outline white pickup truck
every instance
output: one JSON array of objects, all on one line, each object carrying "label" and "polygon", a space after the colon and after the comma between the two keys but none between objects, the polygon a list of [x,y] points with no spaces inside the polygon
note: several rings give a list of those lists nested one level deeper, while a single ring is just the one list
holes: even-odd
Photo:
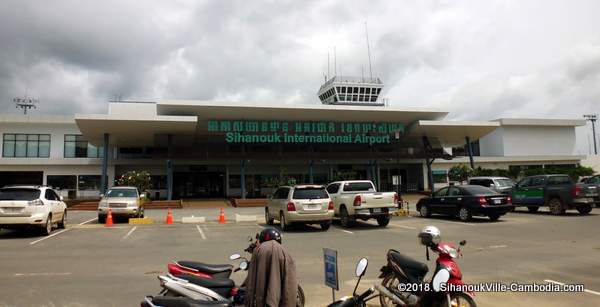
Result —
[{"label": "white pickup truck", "polygon": [[384,227],[388,225],[390,218],[390,211],[397,208],[398,200],[398,195],[394,192],[377,192],[373,183],[367,180],[354,180],[350,181],[339,181],[330,183],[326,188],[334,204],[334,210],[335,216],[339,216],[343,227],[348,227],[352,226],[356,219],[366,220],[375,218],[380,226]]}]

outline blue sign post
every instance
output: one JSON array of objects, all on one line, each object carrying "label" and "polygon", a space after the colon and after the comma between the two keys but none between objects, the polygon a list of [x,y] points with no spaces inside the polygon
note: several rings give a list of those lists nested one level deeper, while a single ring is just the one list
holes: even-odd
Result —
[{"label": "blue sign post", "polygon": [[339,290],[338,276],[337,261],[337,251],[332,249],[325,248],[323,249],[324,255],[324,267],[325,281],[325,285],[331,287],[332,291],[333,301],[335,301],[335,290]]}]

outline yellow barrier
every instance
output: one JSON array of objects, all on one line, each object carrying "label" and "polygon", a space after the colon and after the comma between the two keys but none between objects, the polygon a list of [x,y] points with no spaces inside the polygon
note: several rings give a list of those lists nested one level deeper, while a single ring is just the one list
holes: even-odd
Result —
[{"label": "yellow barrier", "polygon": [[129,224],[132,225],[147,225],[155,223],[153,222],[155,221],[150,218],[130,218],[129,220]]}]

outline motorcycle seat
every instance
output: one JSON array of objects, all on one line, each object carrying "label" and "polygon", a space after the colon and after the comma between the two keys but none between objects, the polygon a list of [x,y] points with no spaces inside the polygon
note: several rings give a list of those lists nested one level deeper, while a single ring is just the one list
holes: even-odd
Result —
[{"label": "motorcycle seat", "polygon": [[215,274],[233,270],[233,265],[229,264],[219,264],[215,265],[192,261],[178,261],[177,264],[181,266],[194,269],[204,273]]},{"label": "motorcycle seat", "polygon": [[410,282],[421,282],[427,273],[428,271],[428,266],[420,261],[415,260],[396,251],[391,250],[389,253],[391,260],[395,263],[408,275],[409,279],[414,279]]},{"label": "motorcycle seat", "polygon": [[203,307],[207,306],[214,307],[228,307],[232,305],[229,302],[215,301],[202,301],[184,297],[171,297],[157,296],[152,298],[152,304],[163,307]]}]

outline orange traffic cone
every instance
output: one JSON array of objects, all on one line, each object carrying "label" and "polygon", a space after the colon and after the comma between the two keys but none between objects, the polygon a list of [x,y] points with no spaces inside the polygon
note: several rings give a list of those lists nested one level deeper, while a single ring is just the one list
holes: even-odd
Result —
[{"label": "orange traffic cone", "polygon": [[220,210],[219,223],[221,224],[225,224],[226,222],[224,211],[224,210],[222,207]]},{"label": "orange traffic cone", "polygon": [[166,220],[166,224],[173,224],[173,219],[171,211],[171,208],[168,208],[168,211]]},{"label": "orange traffic cone", "polygon": [[112,212],[110,208],[109,209],[108,214],[106,220],[105,227],[109,227],[114,225],[113,221]]}]

